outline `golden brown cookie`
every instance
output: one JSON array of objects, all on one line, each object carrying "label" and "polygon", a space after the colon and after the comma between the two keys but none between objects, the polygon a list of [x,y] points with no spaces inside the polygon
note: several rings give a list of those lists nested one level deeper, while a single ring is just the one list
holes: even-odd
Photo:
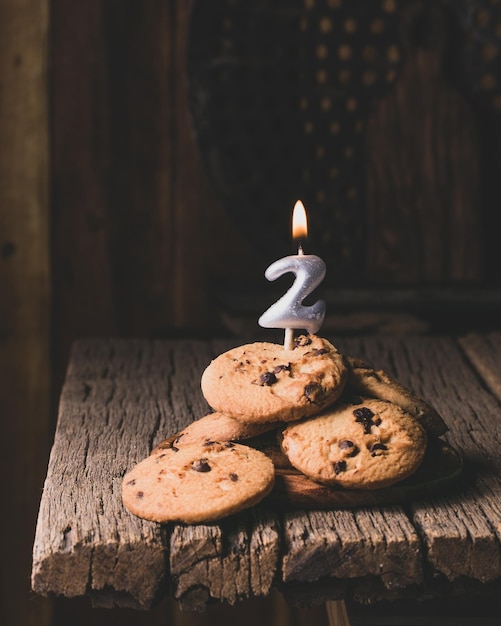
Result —
[{"label": "golden brown cookie", "polygon": [[134,514],[145,519],[158,522],[179,521],[187,523],[197,523],[213,521],[247,508],[262,500],[272,489],[274,482],[274,467],[269,458],[257,450],[239,444],[212,442],[208,445],[196,444],[178,448],[158,449],[148,457],[139,463],[124,477],[122,485],[122,497],[124,505]]},{"label": "golden brown cookie", "polygon": [[175,435],[168,438],[157,445],[157,448],[169,448],[173,445],[177,447],[188,445],[195,443],[203,443],[213,441],[223,442],[232,441],[236,442],[246,440],[259,435],[277,427],[279,423],[267,422],[246,422],[241,419],[237,419],[225,413],[215,412],[194,421],[181,431]]},{"label": "golden brown cookie", "polygon": [[385,401],[374,399],[365,399],[360,403],[332,408],[323,414],[288,426],[282,433],[282,448],[293,466],[315,481],[328,485],[337,485],[352,489],[375,489],[388,486],[400,481],[414,473],[424,457],[426,446],[426,432],[415,419],[398,406]]},{"label": "golden brown cookie", "polygon": [[419,421],[429,434],[437,437],[447,432],[448,428],[442,418],[433,407],[417,396],[409,389],[399,383],[382,370],[376,370],[359,359],[351,357],[345,357],[348,368],[348,379],[346,388],[364,396],[377,398],[397,404]]},{"label": "golden brown cookie", "polygon": [[203,394],[210,406],[217,411],[224,412],[244,421],[291,421],[317,413],[334,402],[341,395],[347,376],[347,370],[342,357],[334,346],[324,339],[313,335],[296,337],[294,350],[286,350],[282,345],[262,342],[247,344],[225,352],[212,361],[203,373],[201,383]]}]

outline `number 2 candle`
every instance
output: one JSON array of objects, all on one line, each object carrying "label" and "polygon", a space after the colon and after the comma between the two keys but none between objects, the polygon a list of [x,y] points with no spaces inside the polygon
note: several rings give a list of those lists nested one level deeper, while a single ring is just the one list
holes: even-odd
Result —
[{"label": "number 2 candle", "polygon": [[[325,276],[326,268],[324,261],[317,256],[304,254],[301,243],[299,243],[298,254],[281,258],[270,265],[265,272],[265,276],[268,280],[272,281],[289,272],[295,274],[295,279],[289,290],[259,318],[258,324],[266,328],[281,328],[285,329],[284,349],[293,350],[293,329],[304,329],[311,333],[316,333],[320,328],[324,320],[326,309],[325,301],[320,300],[309,306],[302,306],[303,300],[321,283]],[[297,201],[293,210],[292,229],[293,239],[301,240],[307,236],[307,221],[305,209],[301,201]]]}]

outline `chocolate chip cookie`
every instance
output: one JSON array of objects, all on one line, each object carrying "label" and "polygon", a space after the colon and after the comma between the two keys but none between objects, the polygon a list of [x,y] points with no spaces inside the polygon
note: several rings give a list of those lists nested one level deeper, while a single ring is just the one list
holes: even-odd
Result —
[{"label": "chocolate chip cookie", "polygon": [[236,418],[247,422],[262,421],[292,421],[317,413],[337,400],[343,390],[347,376],[347,370],[342,356],[329,341],[313,335],[303,335],[296,338],[293,350],[286,350],[282,345],[262,342],[247,344],[230,350],[220,355],[209,364],[202,376],[201,385],[203,394],[210,406],[217,411],[227,413]]},{"label": "chocolate chip cookie", "polygon": [[239,444],[210,442],[206,444],[193,444],[178,448],[158,448],[148,457],[139,463],[124,477],[122,485],[122,498],[125,505],[132,513],[142,518],[157,522],[181,521],[187,523],[201,523],[216,520],[252,506],[261,500],[272,490],[274,482],[274,466],[270,459],[260,451]]},{"label": "chocolate chip cookie", "polygon": [[188,445],[195,443],[206,443],[212,441],[224,442],[231,441],[237,442],[246,440],[262,434],[277,427],[279,423],[269,422],[246,422],[241,419],[237,419],[225,413],[214,412],[194,421],[181,431],[160,443],[157,447],[169,448],[173,445],[176,447]]},{"label": "chocolate chip cookie", "polygon": [[424,457],[427,439],[425,430],[414,418],[397,405],[377,399],[361,399],[360,404],[343,405],[332,408],[321,415],[288,426],[283,430],[281,446],[293,466],[313,480],[328,485],[337,485],[352,489],[375,489],[389,486],[402,480],[415,472]]},{"label": "chocolate chip cookie", "polygon": [[348,368],[348,379],[346,388],[364,396],[382,399],[398,405],[420,422],[429,434],[437,437],[442,435],[449,429],[444,421],[434,408],[407,388],[392,378],[383,370],[376,370],[359,359],[351,357],[345,357]]}]

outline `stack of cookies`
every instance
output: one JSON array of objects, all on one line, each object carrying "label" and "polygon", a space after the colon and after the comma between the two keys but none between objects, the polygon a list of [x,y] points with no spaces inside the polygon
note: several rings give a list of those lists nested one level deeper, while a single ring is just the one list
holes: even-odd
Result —
[{"label": "stack of cookies", "polygon": [[272,491],[277,468],[287,468],[329,488],[356,490],[376,490],[393,485],[412,475],[424,459],[428,438],[441,436],[448,428],[433,408],[381,371],[376,371],[357,359],[342,355],[328,340],[312,335],[303,335],[296,338],[293,350],[285,350],[282,345],[262,342],[244,345],[225,352],[212,361],[201,376],[202,393],[214,412],[199,419],[155,448],[148,458],[136,465],[124,478],[122,495],[124,503],[133,514],[158,522],[177,521],[196,523],[216,520],[254,505]]}]

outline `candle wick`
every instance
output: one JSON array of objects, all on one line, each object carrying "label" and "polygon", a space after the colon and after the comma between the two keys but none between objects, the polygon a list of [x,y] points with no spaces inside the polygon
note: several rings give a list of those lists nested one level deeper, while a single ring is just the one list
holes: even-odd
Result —
[{"label": "candle wick", "polygon": [[302,242],[299,242],[298,245],[298,255],[303,257],[304,253],[302,245]]}]

